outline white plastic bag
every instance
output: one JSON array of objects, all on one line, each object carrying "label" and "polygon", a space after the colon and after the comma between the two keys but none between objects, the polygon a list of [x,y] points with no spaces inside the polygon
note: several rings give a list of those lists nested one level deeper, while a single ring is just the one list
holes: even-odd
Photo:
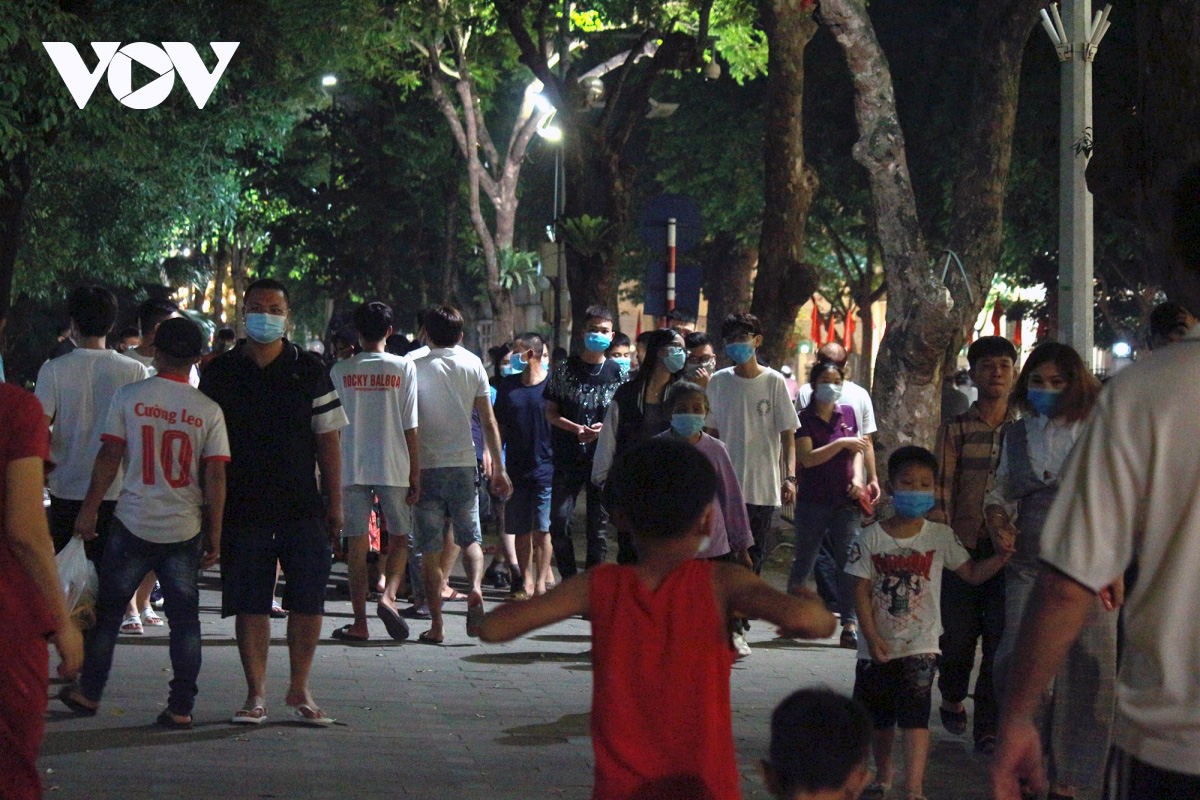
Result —
[{"label": "white plastic bag", "polygon": [[56,564],[65,595],[68,612],[79,628],[84,629],[91,627],[95,618],[95,605],[98,588],[98,574],[94,565],[87,559],[82,539],[73,537],[66,547],[56,557]]}]

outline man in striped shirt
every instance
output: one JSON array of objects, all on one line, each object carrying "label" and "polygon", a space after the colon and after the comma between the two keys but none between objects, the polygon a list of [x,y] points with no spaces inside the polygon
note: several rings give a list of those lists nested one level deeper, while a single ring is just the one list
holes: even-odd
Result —
[{"label": "man in striped shirt", "polygon": [[[935,490],[937,504],[928,518],[949,525],[974,560],[983,560],[993,555],[992,542],[984,531],[983,511],[985,495],[998,464],[1003,429],[1017,417],[1007,402],[1015,380],[1017,351],[1005,337],[988,336],[975,341],[967,351],[971,377],[979,389],[979,398],[966,412],[942,421],[936,448],[939,468]],[[967,729],[967,716],[963,701],[967,695],[978,639],[983,639],[983,655],[975,690],[974,746],[977,751],[988,754],[994,749],[997,720],[997,702],[992,681],[993,657],[1003,631],[1005,615],[1004,572],[975,587],[948,572],[943,577],[941,601],[943,632],[941,643],[939,687],[943,698],[939,713],[947,731],[961,736]]]},{"label": "man in striped shirt", "polygon": [[[287,288],[277,281],[262,278],[246,288],[244,303],[248,338],[210,363],[202,377],[200,390],[221,405],[226,421],[231,455],[221,557],[223,589],[222,616],[236,616],[236,636],[248,686],[247,700],[231,721],[259,725],[267,718],[265,678],[270,635],[270,614],[278,560],[287,580],[282,605],[289,611],[288,636],[292,677],[285,701],[295,722],[324,726],[333,722],[312,699],[307,679],[321,630],[325,590],[331,567],[331,545],[338,540],[342,525],[339,432],[349,422],[321,359],[283,338],[289,312]],[[323,500],[316,477],[318,467],[327,500]]]}]

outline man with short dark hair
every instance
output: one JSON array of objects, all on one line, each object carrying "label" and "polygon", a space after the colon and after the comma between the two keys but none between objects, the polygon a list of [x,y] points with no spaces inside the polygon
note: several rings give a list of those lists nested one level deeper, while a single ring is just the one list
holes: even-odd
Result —
[{"label": "man with short dark hair", "polygon": [[411,508],[420,499],[420,471],[416,373],[410,360],[384,352],[386,340],[394,332],[391,308],[379,301],[359,305],[353,313],[353,324],[361,343],[361,352],[334,365],[330,375],[351,424],[341,432],[342,489],[348,545],[347,560],[354,622],[335,631],[334,638],[365,642],[369,637],[366,614],[368,583],[369,522],[374,503],[378,501],[389,534],[385,589],[376,610],[391,637],[398,641],[408,638],[408,627],[396,609],[396,593],[404,575],[412,527]]},{"label": "man with short dark hair", "polygon": [[499,430],[492,411],[490,386],[481,359],[461,346],[464,320],[458,310],[447,305],[430,309],[424,316],[424,328],[430,351],[413,361],[417,382],[418,413],[421,424],[420,450],[421,494],[414,513],[414,546],[421,555],[431,627],[419,636],[421,643],[440,644],[444,639],[441,587],[445,578],[442,564],[443,536],[447,520],[453,521],[453,542],[462,549],[464,566],[469,582],[467,632],[471,636],[482,616],[483,551],[478,507],[477,462],[471,427],[472,411],[478,412],[492,466],[491,489],[495,496],[508,497],[513,489],[505,471]]},{"label": "man with short dark hair", "polygon": [[[231,717],[233,723],[258,725],[266,720],[266,669],[270,638],[270,616],[278,561],[287,580],[282,603],[288,611],[288,644],[291,670],[286,702],[296,723],[325,727],[334,721],[318,707],[309,689],[308,678],[320,633],[332,553],[342,528],[339,430],[349,423],[322,361],[284,338],[290,310],[286,286],[272,279],[260,279],[248,285],[244,297],[246,339],[213,361],[205,372],[199,388],[221,406],[226,420],[231,454],[221,564],[223,585],[222,616],[236,616],[235,631],[248,689],[245,704]],[[316,481],[318,468],[329,502],[324,502]]]},{"label": "man with short dark hair", "polygon": [[587,489],[587,546],[585,566],[590,568],[605,561],[607,550],[605,531],[607,520],[599,488],[593,485],[590,479],[595,450],[605,413],[624,375],[618,364],[605,356],[613,335],[613,315],[606,307],[594,306],[587,309],[584,324],[584,351],[553,366],[544,394],[547,420],[553,426],[552,439],[554,462],[550,530],[556,562],[564,580],[578,571],[570,527],[580,489]]},{"label": "man with short dark hair", "polygon": [[[524,582],[523,586],[512,585],[513,596],[545,594],[551,573],[551,556],[550,525],[553,473],[552,428],[545,416],[547,372],[541,363],[546,344],[540,334],[528,332],[515,337],[510,363],[517,372],[503,379],[498,387],[494,410],[506,448],[506,467],[513,481],[513,494],[506,505],[506,524],[515,535],[515,547]],[[535,564],[533,556],[535,549],[539,555]]]},{"label": "man with short dark hair", "polygon": [[[964,413],[942,420],[935,450],[939,465],[935,487],[936,504],[928,519],[950,526],[973,560],[986,560],[996,551],[984,528],[984,497],[997,468],[1004,429],[1019,416],[1007,401],[1015,381],[1018,355],[1013,344],[1001,336],[987,336],[974,341],[968,350],[971,377],[979,390],[979,399]],[[993,683],[993,662],[1005,625],[1005,587],[1003,570],[984,583],[972,586],[950,571],[943,574],[941,601],[943,632],[940,643],[938,687],[943,697],[939,712],[945,729],[959,736],[967,730],[967,715],[963,702],[967,696],[978,642],[982,639],[982,656],[974,693],[974,746],[977,751],[989,755],[994,749],[999,706]]]},{"label": "man with short dark hair", "polygon": [[[157,327],[165,320],[181,316],[179,307],[173,301],[162,299],[148,299],[138,306],[138,321],[141,334],[138,346],[125,351],[127,355],[148,367],[152,376],[154,373],[155,339]],[[189,382],[194,388],[199,386],[199,369],[194,365],[189,374]]]},{"label": "man with short dark hair", "polygon": [[1174,302],[1165,302],[1155,307],[1150,314],[1148,343],[1151,350],[1158,350],[1168,345],[1182,341],[1187,335],[1188,331],[1198,323],[1195,317],[1184,305]]},{"label": "man with short dark hair", "polygon": [[[46,362],[39,370],[35,392],[42,404],[47,424],[52,426],[50,460],[57,466],[49,475],[50,510],[49,521],[56,552],[68,545],[91,478],[91,469],[101,446],[100,435],[112,398],[120,387],[149,377],[149,371],[138,361],[106,348],[106,338],[114,323],[117,311],[117,300],[113,294],[101,286],[91,285],[75,288],[68,297],[68,309],[79,339],[78,346],[69,353]],[[107,541],[122,477],[119,473],[99,506],[96,538],[85,545],[89,559],[99,565]]]},{"label": "man with short dark hair", "polygon": [[669,328],[676,331],[682,336],[686,336],[696,331],[697,321],[697,316],[690,312],[681,308],[676,308],[667,312],[665,319]]},{"label": "man with short dark hair", "polygon": [[134,349],[140,344],[141,340],[140,334],[138,329],[132,326],[121,329],[115,349],[122,354],[126,354],[129,350]]},{"label": "man with short dark hair", "polygon": [[685,378],[706,389],[712,375],[716,372],[716,358],[712,340],[708,333],[696,331],[685,336],[685,348],[688,354],[685,370]]},{"label": "man with short dark hair", "polygon": [[[760,572],[769,548],[767,541],[777,507],[794,501],[796,487],[794,434],[800,423],[781,374],[772,369],[760,366],[754,355],[762,343],[762,325],[753,314],[742,312],[728,315],[720,327],[725,354],[735,365],[714,373],[707,388],[710,410],[706,424],[726,445],[741,486],[754,540],[750,552],[755,572]],[[787,473],[781,476],[780,463],[787,465]]]}]

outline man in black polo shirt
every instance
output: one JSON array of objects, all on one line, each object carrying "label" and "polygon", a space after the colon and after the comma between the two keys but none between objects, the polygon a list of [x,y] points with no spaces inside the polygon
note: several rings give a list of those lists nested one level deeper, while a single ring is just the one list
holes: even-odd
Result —
[{"label": "man in black polo shirt", "polygon": [[[223,587],[222,616],[236,615],[236,637],[248,687],[247,701],[231,720],[235,723],[260,725],[267,717],[265,677],[270,635],[270,614],[277,559],[287,579],[282,604],[289,610],[288,637],[292,674],[286,700],[295,721],[323,727],[333,722],[316,704],[308,688],[308,676],[321,630],[325,591],[331,564],[331,544],[339,536],[342,524],[339,430],[349,423],[320,358],[283,339],[289,309],[287,289],[277,281],[262,278],[246,288],[244,303],[248,338],[212,361],[203,374],[200,389],[222,407],[226,421],[232,460],[229,464],[221,559]],[[318,466],[329,503],[323,502],[315,474]]]}]

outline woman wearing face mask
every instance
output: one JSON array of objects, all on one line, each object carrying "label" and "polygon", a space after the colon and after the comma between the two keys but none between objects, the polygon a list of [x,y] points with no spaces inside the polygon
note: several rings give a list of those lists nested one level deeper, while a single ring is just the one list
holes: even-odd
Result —
[{"label": "woman wearing face mask", "polygon": [[[686,361],[683,337],[670,329],[654,331],[647,341],[646,359],[630,380],[618,388],[606,412],[594,459],[591,480],[597,486],[603,486],[614,458],[634,443],[656,436],[670,428],[670,410],[663,400],[669,386],[681,377]],[[618,563],[633,563],[636,559],[630,538],[619,533]]]},{"label": "woman wearing face mask", "polygon": [[[1059,476],[1101,389],[1099,382],[1088,372],[1080,356],[1066,344],[1046,343],[1033,350],[1019,377],[1011,400],[1027,414],[1006,431],[994,484],[985,501],[985,522],[993,536],[1015,536],[1016,554],[1005,568],[1005,631],[996,652],[994,678],[996,690],[1002,697],[1021,619],[1040,574],[1039,542],[1043,525],[1057,492]],[[1117,614],[1112,611],[1120,604],[1124,586],[1113,585],[1099,595],[1077,642],[1071,649],[1066,664],[1053,683],[1042,716],[1043,749],[1050,757],[1051,799],[1074,797],[1077,790],[1099,789],[1106,758],[1115,699]]]},{"label": "woman wearing face mask", "polygon": [[797,470],[798,483],[795,510],[796,550],[789,581],[789,591],[802,588],[812,570],[822,543],[827,539],[838,568],[838,596],[842,617],[841,646],[850,649],[858,647],[853,579],[844,572],[848,555],[861,523],[859,500],[866,491],[860,477],[867,443],[858,433],[858,422],[852,406],[839,404],[844,375],[840,366],[827,362],[817,362],[811,369],[809,381],[813,388],[813,400],[799,414],[800,426],[796,432]]}]

